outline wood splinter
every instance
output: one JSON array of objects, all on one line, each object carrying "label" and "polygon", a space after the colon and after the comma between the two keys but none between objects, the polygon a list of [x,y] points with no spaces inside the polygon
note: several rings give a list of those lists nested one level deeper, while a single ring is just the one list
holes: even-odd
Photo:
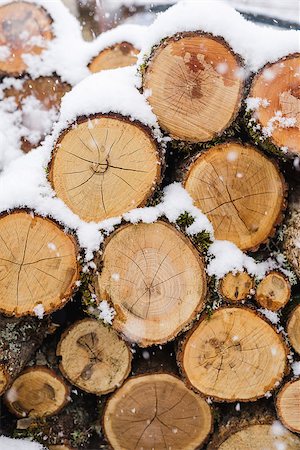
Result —
[{"label": "wood splinter", "polygon": [[107,403],[103,418],[104,433],[112,447],[117,450],[125,449],[161,449],[166,448],[192,450],[196,448],[201,448],[212,430],[213,422],[211,409],[204,399],[188,389],[181,380],[170,374],[158,374],[138,376],[128,379],[121,388],[114,393]]},{"label": "wood splinter", "polygon": [[291,287],[288,279],[280,272],[272,271],[266,275],[264,279],[258,284],[255,295],[256,300],[262,307],[272,311],[276,311],[285,306],[290,299],[291,293]]},{"label": "wood splinter", "polygon": [[125,342],[121,340],[115,331],[111,327],[107,327],[98,320],[90,319],[85,319],[73,324],[63,335],[57,347],[57,355],[61,357],[60,368],[65,377],[73,384],[85,391],[99,395],[106,394],[116,389],[127,377],[131,369],[131,353],[129,348]]},{"label": "wood splinter", "polygon": [[37,366],[29,368],[22,372],[14,382],[6,393],[4,398],[10,411],[18,417],[44,417],[53,415],[62,409],[66,405],[69,400],[69,389],[63,379],[57,375],[54,371],[42,366]]},{"label": "wood splinter", "polygon": [[227,300],[233,303],[242,301],[246,299],[251,295],[251,292],[254,286],[254,282],[250,275],[246,272],[239,272],[235,273],[229,272],[220,282],[220,287],[219,287],[221,295]]}]

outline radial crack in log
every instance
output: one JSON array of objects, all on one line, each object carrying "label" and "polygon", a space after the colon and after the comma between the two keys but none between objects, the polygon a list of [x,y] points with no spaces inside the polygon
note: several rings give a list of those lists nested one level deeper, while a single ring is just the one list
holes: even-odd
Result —
[{"label": "radial crack in log", "polygon": [[229,142],[214,147],[197,157],[190,166],[184,181],[184,186],[195,202],[196,206],[200,208],[213,224],[216,239],[233,241],[241,250],[256,250],[261,243],[265,242],[274,231],[274,227],[279,223],[285,203],[285,185],[283,179],[275,165],[253,147],[233,142]]},{"label": "radial crack in log", "polygon": [[161,162],[157,146],[148,129],[140,124],[119,116],[99,116],[78,120],[78,124],[65,131],[59,140],[51,162],[49,178],[57,194],[73,212],[79,215],[85,221],[99,221],[120,215],[135,207],[143,206],[152,194],[156,184],[160,181],[161,173]]},{"label": "radial crack in log", "polygon": [[99,72],[103,70],[114,69],[134,65],[137,61],[137,56],[139,52],[133,45],[127,42],[123,42],[115,44],[111,47],[107,48],[102,51],[95,57],[93,59],[89,65],[89,70],[93,73]]},{"label": "radial crack in log", "polygon": [[256,290],[255,297],[257,301],[262,307],[272,311],[276,311],[285,306],[290,299],[291,293],[291,287],[288,279],[282,273],[273,271],[268,274],[265,277],[258,285]]},{"label": "radial crack in log", "polygon": [[254,286],[254,281],[247,272],[239,272],[235,273],[229,272],[220,282],[220,294],[227,300],[234,303],[242,301],[246,299],[251,295],[251,292]]},{"label": "radial crack in log", "polygon": [[36,4],[23,1],[14,1],[0,6],[0,45],[7,49],[7,57],[0,60],[0,74],[6,74],[14,76],[20,75],[26,71],[27,65],[23,58],[26,54],[33,55],[39,55],[47,46],[47,42],[53,38],[52,27],[52,20],[46,10]]},{"label": "radial crack in log", "polygon": [[127,377],[131,369],[131,352],[125,342],[121,340],[113,329],[104,325],[99,321],[91,319],[85,319],[72,325],[63,335],[57,349],[57,355],[61,357],[60,369],[69,381],[73,384],[87,392],[101,395],[114,391]]},{"label": "radial crack in log", "polygon": [[212,36],[198,33],[185,33],[165,40],[155,49],[147,67],[143,82],[144,91],[149,90],[150,94],[148,100],[154,111],[162,128],[171,134],[173,138],[193,142],[204,142],[212,140],[229,126],[235,118],[240,108],[243,88],[243,81],[241,75],[242,66],[240,60],[223,40]]},{"label": "radial crack in log", "polygon": [[259,143],[267,139],[275,148],[280,150],[283,155],[289,153],[295,156],[300,154],[300,98],[299,75],[300,53],[293,54],[274,63],[266,65],[256,76],[253,80],[249,96],[258,105],[252,112],[250,117],[254,119],[253,123],[249,122],[250,132],[255,126],[254,137],[260,136]]},{"label": "radial crack in log", "polygon": [[289,340],[295,351],[299,354],[300,354],[300,305],[298,305],[292,312],[289,318],[287,325],[287,332]]},{"label": "radial crack in log", "polygon": [[0,310],[6,314],[19,316],[35,314],[34,310],[37,306],[43,313],[49,313],[61,307],[70,297],[75,287],[75,283],[79,277],[79,269],[77,259],[77,246],[72,236],[68,235],[54,222],[46,218],[35,216],[21,210],[0,217]]},{"label": "radial crack in log", "polygon": [[214,312],[210,319],[203,318],[195,329],[187,336],[182,345],[182,349],[178,354],[178,361],[184,375],[189,383],[200,392],[221,401],[245,401],[256,400],[275,388],[284,376],[287,366],[286,354],[287,350],[282,339],[268,323],[261,318],[253,311],[248,308],[222,308]]},{"label": "radial crack in log", "polygon": [[184,383],[172,375],[166,374],[154,374],[131,378],[108,400],[103,419],[104,431],[109,442],[115,450],[125,450],[142,449],[146,450],[157,449],[179,449],[191,450],[202,447],[212,429],[213,422],[211,410],[205,400],[185,387]]},{"label": "radial crack in log", "polygon": [[63,408],[69,400],[69,390],[62,378],[58,377],[54,371],[42,366],[37,366],[32,368],[27,369],[19,375],[5,395],[5,401],[12,413],[19,417],[43,417],[53,415]]},{"label": "radial crack in log", "polygon": [[276,404],[277,413],[280,419],[285,426],[290,430],[294,432],[300,433],[300,379],[290,382],[284,385],[277,397]]},{"label": "radial crack in log", "polygon": [[117,312],[113,322],[113,327],[124,335],[128,340],[136,342],[141,346],[163,343],[173,339],[182,330],[191,323],[198,313],[203,309],[206,292],[206,279],[202,259],[196,250],[187,238],[173,227],[167,223],[161,221],[151,224],[125,225],[112,234],[107,241],[103,254],[103,267],[96,283],[96,291],[99,299],[109,299]]},{"label": "radial crack in log", "polygon": [[[40,77],[36,79],[24,79],[21,88],[14,87],[8,88],[4,90],[4,98],[10,98],[15,102],[17,107],[22,113],[22,124],[26,129],[28,134],[23,136],[21,149],[26,153],[39,144],[51,130],[52,124],[58,113],[60,106],[61,100],[65,93],[71,90],[70,85],[61,81],[59,77]],[[45,113],[48,112],[47,119],[45,121]]]}]

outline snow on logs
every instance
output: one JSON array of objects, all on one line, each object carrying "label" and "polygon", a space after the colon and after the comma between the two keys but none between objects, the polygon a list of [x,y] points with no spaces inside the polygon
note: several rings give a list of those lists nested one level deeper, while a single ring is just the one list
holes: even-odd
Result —
[{"label": "snow on logs", "polygon": [[5,401],[12,413],[19,417],[42,417],[54,415],[64,407],[68,401],[69,397],[69,389],[64,380],[55,373],[54,371],[42,366],[38,366],[28,368],[19,375],[5,395]]},{"label": "snow on logs", "polygon": [[202,317],[196,327],[189,332],[181,344],[178,354],[178,361],[182,372],[188,384],[204,395],[211,397],[217,401],[251,401],[256,400],[276,388],[283,378],[287,369],[287,349],[281,336],[263,319],[253,309],[232,307],[217,309],[209,319]]},{"label": "snow on logs", "polygon": [[181,33],[163,40],[154,50],[146,62],[143,77],[143,91],[147,93],[148,99],[162,129],[169,133],[172,138],[192,142],[205,142],[213,140],[231,125],[240,110],[244,84],[241,74],[243,64],[241,59],[222,38],[198,32],[191,33]]},{"label": "snow on logs", "polygon": [[253,79],[248,99],[246,100],[247,106],[247,122],[250,133],[257,142],[268,150],[284,155],[296,156],[300,156],[300,96],[299,75],[300,53],[289,55],[274,63],[265,65]]},{"label": "snow on logs", "polygon": [[99,321],[92,319],[85,319],[76,322],[68,329],[64,333],[57,348],[57,355],[61,358],[60,369],[64,376],[74,385],[87,392],[98,395],[102,395],[111,392],[121,385],[124,380],[128,376],[131,369],[131,353],[129,348],[125,342],[119,338],[117,334],[111,327],[107,327]]},{"label": "snow on logs", "polygon": [[197,315],[204,307],[207,288],[206,276],[202,259],[198,252],[188,239],[174,227],[162,220],[152,224],[130,224],[122,226],[109,237],[105,243],[101,264],[100,273],[95,282],[95,291],[98,298],[105,299],[112,303],[116,313],[112,326],[128,340],[135,342],[142,347],[164,343],[175,338],[177,334],[190,325]]},{"label": "snow on logs", "polygon": [[157,374],[139,376],[128,379],[121,388],[112,395],[106,406],[103,418],[103,428],[108,441],[114,449],[126,448],[130,449],[137,448],[152,449],[171,448],[191,450],[197,448],[201,448],[211,432],[213,424],[212,410],[204,399],[187,388],[182,381],[172,375],[164,373]]},{"label": "snow on logs", "polygon": [[79,277],[78,254],[77,244],[72,236],[65,233],[61,227],[52,220],[31,214],[22,210],[17,210],[9,214],[1,215],[0,220],[0,290],[1,294],[0,301],[0,309],[4,314],[19,316],[49,313],[62,307],[71,296]]},{"label": "snow on logs", "polygon": [[241,250],[255,250],[272,235],[276,226],[280,222],[285,203],[285,184],[282,177],[275,164],[252,146],[248,145],[242,145],[236,142],[228,142],[214,147],[194,158],[188,169],[183,182],[185,188],[195,202],[196,206],[200,208],[213,224],[216,239],[233,241]]},{"label": "snow on logs", "polygon": [[132,121],[126,117],[115,115],[99,115],[77,119],[76,126],[72,126],[61,134],[54,151],[50,165],[49,178],[57,196],[61,198],[72,211],[85,221],[100,221],[123,214],[134,207],[144,206],[149,197],[153,195],[154,188],[161,178],[161,162],[158,146],[149,129],[137,121]]},{"label": "snow on logs", "polygon": [[17,76],[26,73],[27,65],[23,57],[26,55],[39,55],[47,46],[49,41],[53,39],[52,19],[47,11],[39,5],[34,3],[22,1],[13,1],[15,2],[0,3],[0,46],[6,50],[6,57],[0,59],[0,75],[6,75]]}]

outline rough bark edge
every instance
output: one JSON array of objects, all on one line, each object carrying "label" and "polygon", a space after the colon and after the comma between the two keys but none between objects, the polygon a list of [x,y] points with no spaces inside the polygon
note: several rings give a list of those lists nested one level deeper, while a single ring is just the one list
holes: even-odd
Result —
[{"label": "rough bark edge", "polygon": [[128,351],[129,360],[128,362],[128,366],[122,381],[115,387],[108,390],[99,392],[89,391],[78,385],[72,380],[69,377],[65,371],[62,366],[61,360],[62,358],[60,354],[61,347],[62,343],[65,338],[69,333],[71,331],[80,323],[80,324],[84,322],[94,321],[104,326],[103,323],[96,319],[90,318],[88,317],[77,321],[73,323],[65,330],[61,336],[56,349],[56,355],[60,360],[59,365],[59,369],[63,376],[73,385],[77,387],[81,390],[89,394],[93,394],[99,396],[105,395],[109,393],[113,392],[124,384],[130,373],[132,368],[132,353],[129,346],[127,342],[122,339],[117,331],[114,328],[113,330],[121,341],[124,343]]},{"label": "rough bark edge", "polygon": [[[157,169],[155,183],[155,188],[159,187],[163,179],[165,168],[165,151],[163,146],[156,140],[150,127],[149,127],[138,120],[131,121],[129,117],[116,113],[98,113],[85,116],[79,116],[65,129],[61,132],[53,147],[47,167],[46,166],[47,179],[55,193],[53,181],[53,164],[61,142],[62,140],[68,132],[72,131],[73,126],[95,119],[108,118],[119,120],[138,127],[142,131],[147,134],[156,149]],[[153,197],[155,193],[155,189],[151,192],[150,188],[149,194],[140,205],[136,206],[140,208],[145,206]]]},{"label": "rough bark edge", "polygon": [[276,412],[280,420],[285,427],[289,430],[293,432],[298,434],[300,433],[300,429],[298,429],[298,430],[288,424],[284,419],[281,413],[279,403],[283,394],[288,387],[294,383],[297,382],[300,384],[299,378],[294,380],[289,381],[285,384],[282,387],[278,393],[276,399],[275,404]]},{"label": "rough bark edge", "polygon": [[[12,210],[7,210],[0,212],[0,219],[13,214],[20,213],[32,214],[36,217],[47,220],[47,221],[52,223],[69,238],[74,246],[76,257],[77,255],[76,274],[76,278],[72,285],[70,286],[69,290],[61,300],[61,304],[54,308],[48,311],[46,309],[44,312],[45,315],[48,315],[63,308],[72,298],[78,289],[77,283],[80,279],[81,266],[80,263],[80,247],[78,241],[70,230],[66,231],[63,228],[63,224],[61,223],[50,215],[46,215],[44,216],[39,213],[36,213],[34,209],[26,208],[15,208]],[[29,316],[36,317],[36,314],[32,311],[25,314],[12,314],[8,313],[0,307],[0,312],[7,317],[24,317]]]},{"label": "rough bark edge", "polygon": [[257,122],[261,127],[261,123],[254,117],[255,113],[255,110],[247,110],[246,101],[248,97],[252,97],[252,90],[253,86],[264,70],[278,63],[283,62],[296,57],[300,57],[300,53],[296,52],[297,53],[292,53],[271,63],[269,62],[262,67],[257,73],[253,75],[250,81],[249,91],[246,98],[244,98],[242,109],[243,120],[244,126],[253,143],[256,147],[260,148],[270,156],[280,157],[284,162],[291,161],[300,156],[299,154],[292,152],[284,153],[279,146],[273,142],[271,137],[265,137],[255,129]]},{"label": "rough bark edge", "polygon": [[[273,324],[259,311],[252,305],[243,306],[239,305],[222,305],[211,314],[205,313],[201,316],[199,320],[189,332],[182,339],[178,341],[178,346],[176,354],[177,366],[184,382],[188,388],[201,395],[204,397],[209,397],[214,401],[220,403],[234,403],[238,402],[241,403],[254,402],[264,397],[267,392],[271,393],[277,390],[284,380],[285,376],[289,374],[290,370],[288,363],[289,346],[286,342],[282,333],[276,330]],[[204,320],[209,321],[213,315],[213,313],[223,309],[228,309],[231,308],[235,308],[250,312],[260,318],[269,325],[278,336],[285,352],[285,365],[282,377],[278,381],[279,385],[274,386],[270,390],[259,396],[256,396],[249,399],[223,399],[216,396],[209,395],[209,396],[200,391],[190,382],[183,366],[183,361],[184,351],[186,344],[193,333]]]},{"label": "rough bark edge", "polygon": [[273,269],[268,271],[264,276],[264,278],[259,281],[256,286],[255,290],[254,299],[257,305],[262,308],[266,308],[258,301],[257,296],[257,288],[264,279],[268,276],[274,273],[275,274],[280,274],[282,277],[286,282],[288,286],[289,296],[286,302],[281,305],[279,309],[273,310],[269,310],[275,312],[281,311],[290,301],[291,299],[291,284],[289,279],[287,275],[286,275],[282,272],[281,268],[276,268],[278,269]]},{"label": "rough bark edge", "polygon": [[[160,375],[168,375],[172,376],[183,383],[187,389],[191,391],[199,397],[204,401],[206,401],[206,397],[201,394],[201,393],[193,391],[193,390],[188,388],[188,387],[182,379],[171,371],[156,371],[154,372],[137,374],[128,378],[122,386],[124,386],[128,382],[133,379],[135,379],[147,376]],[[108,407],[109,400],[119,393],[117,389],[110,397],[106,399],[103,409],[101,420],[101,428],[105,441],[109,444],[111,449],[113,449],[107,435],[105,427],[105,420],[104,420]],[[206,443],[208,442],[211,435],[214,429],[214,410],[212,405],[206,402],[208,406],[210,411],[211,421],[211,425],[210,430],[206,437],[203,441],[202,444],[197,446],[194,450],[201,450]]]},{"label": "rough bark edge", "polygon": [[[56,38],[53,27],[54,21],[48,10],[42,5],[35,3],[34,2],[30,3],[25,0],[14,0],[14,1],[10,3],[9,1],[5,4],[0,6],[5,6],[8,4],[17,3],[15,4],[21,3],[25,3],[31,5],[31,4],[35,6],[37,8],[43,11],[48,18],[49,19],[49,23],[51,26],[52,39],[49,41],[51,41]],[[0,83],[6,77],[19,78],[26,75],[30,76],[26,69],[28,69],[28,65],[26,63],[26,68],[21,72],[5,72],[0,70]],[[42,49],[42,54],[44,50],[46,49]]]},{"label": "rough bark edge", "polygon": [[184,188],[192,168],[197,160],[201,158],[204,159],[207,153],[210,150],[214,148],[220,148],[224,146],[233,144],[240,145],[244,147],[250,148],[255,151],[272,164],[278,175],[281,182],[282,188],[282,198],[281,207],[276,219],[273,224],[272,228],[268,235],[260,243],[253,247],[248,248],[241,250],[244,252],[257,252],[261,245],[267,243],[271,238],[275,236],[277,227],[281,224],[283,220],[285,215],[284,213],[287,207],[288,184],[286,182],[283,175],[280,170],[278,163],[274,159],[270,159],[260,150],[256,147],[250,144],[246,143],[242,143],[235,139],[231,140],[228,140],[224,142],[192,156],[189,160],[185,162],[185,166],[183,167],[182,184]]},{"label": "rough bark edge", "polygon": [[[222,36],[216,36],[211,33],[204,32],[199,30],[200,31],[180,32],[164,38],[157,44],[152,47],[149,55],[145,55],[143,63],[138,66],[138,72],[141,77],[141,87],[140,89],[142,93],[144,92],[145,76],[158,49],[166,47],[170,42],[179,40],[186,37],[206,37],[221,43],[234,57],[237,63],[241,68],[245,68],[245,63],[244,58],[233,50],[232,48]],[[172,134],[164,130],[163,131],[165,135],[170,137],[178,149],[185,146],[189,146],[189,150],[193,151],[194,147],[198,145],[203,149],[207,145],[210,149],[210,143],[223,138],[224,132],[225,134],[224,139],[226,139],[226,132],[227,130],[230,137],[236,133],[236,129],[239,129],[239,123],[238,118],[239,114],[242,110],[243,101],[245,98],[245,81],[241,78],[241,82],[237,104],[230,121],[225,125],[223,129],[216,133],[213,138],[207,141],[190,141],[172,137]]]},{"label": "rough bark edge", "polygon": [[[50,414],[45,414],[39,418],[49,417],[53,416],[57,414],[69,403],[70,395],[70,388],[65,381],[63,377],[59,376],[55,371],[45,366],[35,366],[31,367],[28,367],[19,374],[14,381],[25,374],[29,373],[37,369],[40,371],[47,373],[60,382],[63,387],[65,391],[65,397],[63,402],[59,408],[54,412]],[[3,397],[6,405],[10,412],[15,416],[19,418],[23,418],[24,416],[20,414],[12,407],[10,402],[7,398],[8,391]]]},{"label": "rough bark edge", "polygon": [[[296,242],[298,233],[300,238],[300,228],[298,232],[298,230],[300,223],[300,211],[297,210],[292,212],[289,217],[287,222],[284,234],[284,241],[283,245],[284,249],[284,253],[290,266],[299,279],[300,277],[300,249],[297,247]],[[297,266],[295,262],[299,258],[299,265]]]},{"label": "rough bark edge", "polygon": [[[123,40],[124,41],[118,41],[111,45],[103,48],[97,52],[96,51],[94,56],[92,56],[87,65],[87,67],[90,71],[90,67],[91,65],[98,56],[100,56],[101,53],[108,50],[114,50],[114,49],[117,45],[121,45],[124,44],[129,45],[138,52],[136,56],[138,56],[138,53],[141,51],[135,47],[131,42]],[[103,69],[106,70],[108,69]],[[93,73],[92,71],[91,73]]]},{"label": "rough bark edge", "polygon": [[[142,342],[134,342],[139,347],[144,348],[162,345],[173,341],[181,335],[193,327],[195,321],[197,321],[206,306],[206,301],[208,293],[208,277],[205,270],[205,262],[202,256],[192,242],[190,238],[173,224],[166,219],[160,218],[152,224],[155,224],[162,221],[164,224],[174,228],[179,234],[183,236],[183,240],[188,240],[187,244],[202,267],[203,273],[203,294],[198,303],[198,307],[194,309],[194,311],[190,318],[182,328],[173,336],[167,338],[162,341],[153,343],[154,342],[149,343],[148,341]],[[98,251],[99,258],[97,262],[97,271],[92,280],[93,289],[98,299],[100,298],[98,286],[98,276],[101,275],[103,268],[103,256],[107,245],[115,234],[125,227],[138,225],[145,222],[132,223],[130,222],[122,223],[118,226],[117,226],[111,234],[105,239],[103,244],[101,244],[101,257]],[[118,335],[129,344],[133,342],[120,331],[114,328],[113,322],[112,326]],[[107,299],[105,300],[115,309],[114,303]],[[202,304],[200,308],[199,307],[201,299],[202,300]],[[99,300],[95,303],[99,304]]]}]

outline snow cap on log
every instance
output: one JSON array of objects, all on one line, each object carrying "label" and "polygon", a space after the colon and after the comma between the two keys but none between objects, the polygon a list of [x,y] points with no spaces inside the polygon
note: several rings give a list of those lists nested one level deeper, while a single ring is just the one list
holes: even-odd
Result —
[{"label": "snow cap on log", "polygon": [[7,437],[3,436],[0,436],[0,444],[1,450],[46,450],[44,446],[36,442],[32,442],[31,440],[17,439],[11,439]]},{"label": "snow cap on log", "polygon": [[112,69],[134,65],[137,61],[137,56],[143,46],[145,37],[147,32],[147,27],[145,26],[134,24],[124,24],[106,32],[101,34],[93,41],[89,43],[88,51],[86,54],[86,58],[85,63],[88,64],[90,71],[94,73],[106,69]]},{"label": "snow cap on log", "polygon": [[[83,41],[79,23],[60,0],[29,0],[17,2],[13,0],[0,0],[0,29],[2,28],[5,18],[6,10],[13,22],[13,33],[18,36],[18,43],[19,51],[15,52],[15,41],[10,43],[10,33],[5,40],[0,38],[0,48],[6,55],[5,59],[10,57],[11,53],[16,53],[17,57],[21,60],[15,70],[13,67],[15,63],[15,57],[9,65],[5,64],[1,70],[4,61],[0,61],[0,72],[14,75],[18,75],[25,72],[35,78],[41,76],[48,76],[54,73],[61,76],[62,80],[74,84],[89,74],[86,67],[78,63],[86,52],[87,48],[87,44]],[[32,29],[31,19],[35,10],[39,16],[41,13],[43,22],[48,18],[48,30],[44,40],[42,35],[36,28],[36,23]],[[28,39],[22,36],[22,32],[32,34],[32,48],[28,47]],[[28,20],[24,21],[23,14],[30,14]],[[45,30],[45,25],[42,21],[42,30]],[[1,11],[3,11],[3,17],[2,19]]]}]

